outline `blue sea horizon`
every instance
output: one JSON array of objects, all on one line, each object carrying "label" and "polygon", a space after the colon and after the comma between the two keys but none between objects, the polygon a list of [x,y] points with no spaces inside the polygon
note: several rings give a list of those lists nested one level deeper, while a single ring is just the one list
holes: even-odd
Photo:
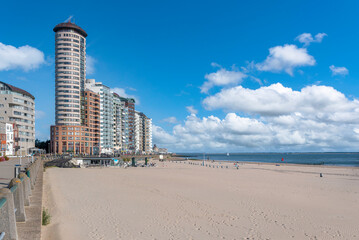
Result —
[{"label": "blue sea horizon", "polygon": [[276,163],[289,163],[294,164],[317,165],[340,166],[359,167],[359,152],[271,152],[267,153],[263,152],[259,152],[257,153],[227,153],[207,153],[178,153],[176,154],[185,156],[189,158],[203,160],[203,159],[208,160],[240,162],[253,162]]}]

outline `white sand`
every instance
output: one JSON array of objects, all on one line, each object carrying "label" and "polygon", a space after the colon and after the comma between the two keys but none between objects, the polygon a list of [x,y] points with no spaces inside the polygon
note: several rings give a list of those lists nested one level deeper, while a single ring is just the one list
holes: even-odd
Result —
[{"label": "white sand", "polygon": [[[53,223],[43,228],[43,239],[190,239],[359,239],[359,168],[341,168],[318,166],[280,166],[260,164],[243,164],[236,170],[231,163],[229,169],[209,168],[193,165],[166,162],[154,168],[140,168],[118,169],[111,168],[93,169],[64,169],[54,168],[46,170],[44,182],[44,206],[50,209]],[[323,178],[319,177],[319,172],[323,172]]]}]

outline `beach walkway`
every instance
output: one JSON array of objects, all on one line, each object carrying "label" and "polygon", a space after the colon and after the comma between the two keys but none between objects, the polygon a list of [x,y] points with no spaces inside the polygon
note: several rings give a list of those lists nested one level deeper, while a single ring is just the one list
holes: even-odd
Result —
[{"label": "beach walkway", "polygon": [[26,222],[20,222],[16,223],[19,240],[41,240],[42,214],[42,206],[43,184],[43,167],[41,163],[34,190],[33,188],[32,193],[30,197],[30,206],[25,206],[25,212],[27,217]]},{"label": "beach walkway", "polygon": [[[43,169],[42,160],[38,159],[35,164],[38,168],[32,165],[28,173],[33,176],[37,176],[34,182],[34,187],[31,191],[31,195],[29,197],[29,206],[24,206],[25,213],[24,218],[26,221],[21,220],[16,222],[17,235],[19,240],[41,240],[42,213],[42,203],[43,181]],[[0,162],[0,188],[8,188],[9,183],[15,176],[15,165],[21,164],[21,169],[22,171],[29,167],[31,163],[31,157],[21,157],[23,158],[16,157],[4,162]],[[8,220],[7,217],[3,219]],[[22,184],[26,184],[23,181]],[[31,188],[30,184],[28,188]],[[18,200],[14,200],[15,202]]]},{"label": "beach walkway", "polygon": [[0,162],[0,188],[7,187],[12,178],[14,178],[14,169],[16,164],[20,164],[21,162],[21,169],[24,169],[29,166],[29,165],[31,161],[31,157],[22,157],[20,161],[20,158],[18,157],[14,158],[10,158],[8,161]]}]

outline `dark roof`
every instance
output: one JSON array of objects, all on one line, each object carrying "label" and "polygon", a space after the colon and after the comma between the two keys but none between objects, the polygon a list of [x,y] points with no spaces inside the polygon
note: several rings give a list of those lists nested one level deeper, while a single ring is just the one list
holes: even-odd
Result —
[{"label": "dark roof", "polygon": [[0,83],[4,84],[7,87],[12,91],[15,92],[25,95],[33,99],[34,101],[35,99],[35,97],[31,94],[28,92],[24,90],[11,85],[3,82],[1,80]]},{"label": "dark roof", "polygon": [[73,29],[84,37],[86,38],[87,36],[87,34],[82,28],[71,22],[64,22],[66,23],[61,23],[55,26],[53,30],[55,32],[56,32],[62,29],[69,29],[67,28]]}]

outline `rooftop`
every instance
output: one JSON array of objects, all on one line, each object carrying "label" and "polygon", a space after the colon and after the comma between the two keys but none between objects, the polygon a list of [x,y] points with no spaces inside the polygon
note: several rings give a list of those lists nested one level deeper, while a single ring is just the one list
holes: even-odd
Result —
[{"label": "rooftop", "polygon": [[61,23],[55,26],[53,30],[55,32],[56,32],[63,29],[69,29],[69,28],[74,30],[80,34],[84,37],[86,38],[87,37],[87,33],[80,27],[73,23],[69,21],[67,22]]},{"label": "rooftop", "polygon": [[1,80],[0,83],[4,85],[4,86],[8,88],[7,90],[8,90],[22,94],[27,96],[33,99],[34,101],[35,99],[35,97],[31,94],[28,92],[24,90],[11,85],[3,82]]}]

